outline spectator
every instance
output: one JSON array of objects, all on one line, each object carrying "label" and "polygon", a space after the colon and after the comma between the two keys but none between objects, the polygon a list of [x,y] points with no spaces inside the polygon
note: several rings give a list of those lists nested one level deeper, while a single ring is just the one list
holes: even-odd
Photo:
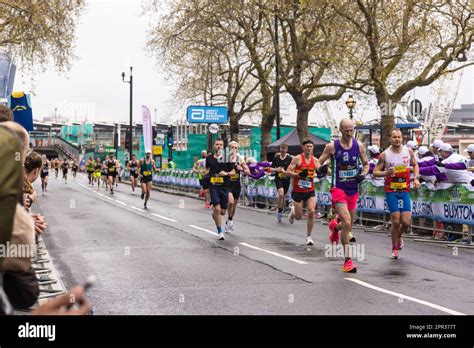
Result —
[{"label": "spectator", "polygon": [[436,160],[438,160],[438,155],[439,149],[443,143],[443,141],[438,139],[439,140],[435,140],[430,146],[430,150],[432,154],[433,154]]},{"label": "spectator", "polygon": [[9,121],[13,121],[13,113],[11,109],[4,105],[0,105],[0,123],[2,122]]},{"label": "spectator", "polygon": [[372,145],[368,147],[369,153],[369,164],[370,166],[368,174],[366,178],[367,180],[371,180],[371,182],[374,186],[379,187],[384,186],[384,178],[382,177],[373,177],[373,173],[375,166],[377,163],[380,156],[380,150],[378,146],[376,145]]},{"label": "spectator", "polygon": [[472,184],[472,174],[467,171],[468,165],[467,167],[468,162],[466,158],[458,154],[454,154],[451,145],[444,143],[439,148],[439,159],[434,166],[428,167],[420,168],[420,175],[438,175],[441,173],[445,175],[448,183],[467,183]]},{"label": "spectator", "polygon": [[409,148],[411,148],[414,152],[416,152],[414,151],[418,149],[418,143],[415,141],[411,140],[407,142],[406,146]]},{"label": "spectator", "polygon": [[473,168],[474,170],[474,144],[470,144],[464,151],[465,152],[468,154],[469,159],[468,164],[468,168]]}]

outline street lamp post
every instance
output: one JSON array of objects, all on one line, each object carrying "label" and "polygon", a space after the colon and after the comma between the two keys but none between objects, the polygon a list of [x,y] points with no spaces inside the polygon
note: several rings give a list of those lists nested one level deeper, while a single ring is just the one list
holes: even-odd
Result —
[{"label": "street lamp post", "polygon": [[274,107],[277,127],[276,130],[276,140],[280,139],[281,135],[280,118],[280,99],[279,92],[280,88],[279,83],[279,69],[280,61],[279,63],[278,45],[279,38],[278,35],[278,24],[277,9],[277,5],[275,4],[274,26],[275,34],[275,77],[274,100]]},{"label": "street lamp post", "polygon": [[127,82],[125,79],[125,72],[122,72],[122,79],[124,83],[129,83],[130,87],[130,111],[129,128],[129,132],[128,136],[129,142],[129,159],[131,159],[133,146],[132,130],[133,110],[133,77],[132,73],[133,67],[130,67],[130,78]]},{"label": "street lamp post", "polygon": [[349,110],[349,114],[351,121],[353,118],[353,109],[355,108],[356,102],[352,95],[349,95],[349,96],[345,103],[347,107]]}]

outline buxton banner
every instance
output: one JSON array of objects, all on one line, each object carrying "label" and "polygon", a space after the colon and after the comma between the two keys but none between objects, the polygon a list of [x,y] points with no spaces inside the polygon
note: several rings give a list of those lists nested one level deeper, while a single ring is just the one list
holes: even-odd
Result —
[{"label": "buxton banner", "polygon": [[[474,187],[467,184],[444,184],[434,188],[422,184],[419,190],[411,190],[412,212],[414,217],[422,217],[447,222],[474,225]],[[385,197],[384,187],[375,186],[369,181],[364,181],[360,186],[359,197],[357,205],[357,211],[379,214],[388,213]],[[201,188],[196,174],[190,170],[164,170],[154,176],[154,183],[193,188]],[[247,186],[248,196],[272,200],[277,200],[277,191],[273,180],[267,176],[258,180],[247,178],[242,178],[242,186]],[[326,178],[315,182],[315,190],[318,205],[331,205],[330,179]]]}]

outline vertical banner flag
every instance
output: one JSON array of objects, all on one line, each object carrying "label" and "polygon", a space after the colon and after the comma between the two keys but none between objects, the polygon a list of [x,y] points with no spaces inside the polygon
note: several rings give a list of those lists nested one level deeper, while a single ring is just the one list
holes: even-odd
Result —
[{"label": "vertical banner flag", "polygon": [[143,133],[145,149],[145,151],[151,150],[152,148],[152,132],[151,117],[149,109],[146,106],[142,105],[142,115]]}]

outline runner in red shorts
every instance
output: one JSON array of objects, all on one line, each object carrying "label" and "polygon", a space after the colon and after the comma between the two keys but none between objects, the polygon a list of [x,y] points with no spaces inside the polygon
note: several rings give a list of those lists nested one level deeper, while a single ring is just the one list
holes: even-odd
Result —
[{"label": "runner in red shorts", "polygon": [[[337,213],[336,219],[330,222],[330,226],[332,233],[330,237],[332,242],[338,242],[338,231],[341,230],[341,238],[344,250],[345,261],[343,267],[343,271],[353,273],[357,270],[349,254],[349,244],[351,240],[356,241],[350,237],[358,198],[358,184],[364,180],[369,171],[369,164],[365,149],[362,143],[353,138],[354,125],[351,119],[343,119],[340,124],[341,138],[334,141],[326,145],[323,153],[319,159],[319,163],[325,163],[330,157],[334,159],[335,163],[335,187],[331,188],[333,206]],[[328,172],[328,165],[323,165],[318,168],[318,174],[323,174]],[[359,163],[362,163],[363,167],[359,173]]]}]

